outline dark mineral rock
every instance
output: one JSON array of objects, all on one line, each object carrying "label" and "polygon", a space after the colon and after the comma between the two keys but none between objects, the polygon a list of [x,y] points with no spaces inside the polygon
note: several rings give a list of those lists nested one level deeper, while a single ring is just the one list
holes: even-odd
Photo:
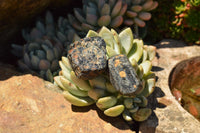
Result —
[{"label": "dark mineral rock", "polygon": [[132,66],[128,59],[125,55],[117,55],[112,57],[108,60],[108,64],[110,80],[112,84],[121,94],[125,95],[130,96],[134,95],[138,93],[142,90],[143,86],[142,83],[138,77],[136,72],[134,68]]},{"label": "dark mineral rock", "polygon": [[106,44],[104,40],[102,38],[98,37],[88,37],[84,38],[71,44],[70,49],[68,52],[68,58],[70,61],[72,68],[75,73],[77,77],[86,80],[91,79],[97,76],[103,72],[104,71],[105,71],[107,65],[106,56]]}]

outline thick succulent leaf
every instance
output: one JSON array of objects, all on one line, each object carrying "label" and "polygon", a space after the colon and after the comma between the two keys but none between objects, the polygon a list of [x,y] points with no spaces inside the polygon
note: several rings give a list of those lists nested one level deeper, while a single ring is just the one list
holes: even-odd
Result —
[{"label": "thick succulent leaf", "polygon": [[132,118],[137,121],[143,121],[147,119],[149,119],[147,118],[151,115],[152,111],[150,108],[142,108],[140,109],[132,115]]},{"label": "thick succulent leaf", "polygon": [[135,19],[134,17],[134,20],[135,24],[139,26],[140,27],[144,27],[146,25],[144,21],[136,17]]},{"label": "thick succulent leaf", "polygon": [[152,63],[149,61],[147,60],[145,61],[140,64],[143,68],[144,72],[144,76],[148,75],[151,70],[152,66]]},{"label": "thick succulent leaf", "polygon": [[37,21],[36,24],[36,28],[43,34],[47,33],[46,32],[46,31],[45,27],[43,23],[39,21]]},{"label": "thick succulent leaf", "polygon": [[130,26],[134,24],[134,21],[131,19],[125,19],[123,23],[128,26]]},{"label": "thick succulent leaf", "polygon": [[143,54],[141,59],[142,61],[140,62],[143,62],[147,60],[148,56],[147,50],[143,49]]},{"label": "thick succulent leaf", "polygon": [[75,74],[74,71],[71,71],[70,75],[71,73],[71,79],[74,84],[76,84],[76,86],[77,86],[81,89],[79,90],[87,91],[91,89],[92,89],[89,84],[86,80],[79,79]]},{"label": "thick succulent leaf", "polygon": [[116,105],[116,106],[109,108],[108,109],[104,111],[104,114],[111,117],[116,117],[120,115],[124,110],[125,109],[124,105]]},{"label": "thick succulent leaf", "polygon": [[46,52],[46,57],[49,61],[53,61],[54,57],[55,59],[54,53],[52,49],[48,49]]},{"label": "thick succulent leaf", "polygon": [[83,30],[87,32],[91,29],[95,29],[95,27],[91,25],[86,23],[82,23],[81,25],[82,29]]},{"label": "thick succulent leaf", "polygon": [[73,15],[69,14],[68,15],[68,19],[70,24],[76,29],[80,31],[82,30],[81,24],[79,23]]},{"label": "thick succulent leaf", "polygon": [[114,38],[113,35],[109,29],[103,26],[100,31],[99,34],[99,36],[103,38],[106,43],[106,46],[108,46],[113,49],[114,47],[114,43],[113,42]]},{"label": "thick succulent leaf", "polygon": [[94,37],[99,36],[98,33],[92,30],[89,30],[86,36],[87,37]]},{"label": "thick succulent leaf", "polygon": [[116,0],[109,0],[109,4],[111,8],[111,10],[114,6],[116,2]]},{"label": "thick succulent leaf", "polygon": [[34,69],[39,69],[39,65],[40,59],[36,56],[34,54],[31,58],[31,62],[33,70]]},{"label": "thick succulent leaf", "polygon": [[67,68],[63,63],[62,61],[59,61],[59,65],[62,70],[62,73],[64,77],[71,81],[71,74],[70,73],[72,72],[68,69]]},{"label": "thick succulent leaf", "polygon": [[118,54],[116,51],[109,46],[106,46],[107,55],[109,58]]},{"label": "thick succulent leaf", "polygon": [[35,40],[39,38],[42,38],[43,36],[42,31],[41,33],[38,29],[34,28],[33,28],[30,33],[30,40],[34,41]]},{"label": "thick succulent leaf", "polygon": [[96,103],[97,107],[101,109],[105,109],[109,108],[113,106],[117,103],[117,98],[114,96],[108,96],[100,98],[99,98],[97,102]]},{"label": "thick succulent leaf", "polygon": [[42,47],[39,46],[41,45],[35,42],[32,42],[27,45],[28,47],[28,51],[31,51],[38,50]]},{"label": "thick succulent leaf", "polygon": [[127,110],[126,110],[122,113],[122,118],[123,116],[124,120],[128,121],[132,121],[133,120],[129,111]]},{"label": "thick succulent leaf", "polygon": [[48,70],[49,69],[51,64],[50,63],[50,62],[44,59],[42,59],[41,61],[40,59],[39,65],[39,69],[42,70]]},{"label": "thick succulent leaf", "polygon": [[151,19],[151,13],[147,12],[140,12],[138,15],[138,16],[141,20],[145,20],[146,21]]},{"label": "thick succulent leaf", "polygon": [[110,8],[109,4],[105,3],[107,4],[104,4],[101,10],[100,15],[100,16],[109,15],[110,13]]},{"label": "thick succulent leaf", "polygon": [[126,4],[128,3],[123,3],[123,5],[119,13],[120,16],[123,16],[127,10],[128,5]]},{"label": "thick succulent leaf", "polygon": [[130,17],[128,18],[133,18],[137,16],[137,13],[133,11],[127,11],[126,14],[126,16]]},{"label": "thick succulent leaf", "polygon": [[137,95],[139,96],[143,96],[148,97],[151,93],[152,95],[153,90],[154,92],[155,84],[155,78],[149,78],[151,79],[147,79],[144,90],[139,94]]},{"label": "thick succulent leaf", "polygon": [[131,61],[133,58],[138,62],[142,56],[143,52],[143,41],[139,39],[134,39],[133,43],[134,45],[134,49],[133,47],[128,55],[129,60]]},{"label": "thick succulent leaf", "polygon": [[153,4],[153,0],[149,0],[145,2],[142,6],[143,10],[145,11],[151,8]]},{"label": "thick succulent leaf", "polygon": [[140,12],[143,8],[142,6],[138,5],[133,5],[131,8],[132,11],[136,12]]},{"label": "thick succulent leaf", "polygon": [[52,13],[49,11],[47,11],[45,18],[46,25],[50,24],[54,24],[54,19]]},{"label": "thick succulent leaf", "polygon": [[75,84],[72,83],[67,79],[61,76],[60,79],[61,82],[65,89],[66,90],[70,92],[71,93],[76,96],[87,97],[88,96],[87,91],[83,91],[78,89]]},{"label": "thick succulent leaf", "polygon": [[94,88],[88,91],[88,96],[92,98],[92,99],[96,101],[97,100],[102,97],[106,96],[107,94],[105,90],[106,89]]},{"label": "thick succulent leaf", "polygon": [[105,16],[101,16],[98,20],[98,22],[97,22],[100,27],[104,26],[108,26],[109,25],[111,21],[111,17],[108,15],[103,15]]},{"label": "thick succulent leaf", "polygon": [[59,66],[58,59],[54,59],[51,63],[50,70],[53,72],[57,71],[59,68]]},{"label": "thick succulent leaf", "polygon": [[152,61],[156,55],[156,47],[154,46],[147,45],[149,46],[145,45],[144,44],[144,49],[146,49],[148,56],[148,60]]},{"label": "thick succulent leaf", "polygon": [[72,71],[72,68],[68,58],[63,56],[62,57],[62,61],[63,63],[69,71]]},{"label": "thick succulent leaf", "polygon": [[76,106],[88,106],[94,103],[94,100],[90,99],[92,98],[86,97],[78,97],[73,95],[67,91],[64,91],[63,94],[66,100],[70,102],[72,104]]},{"label": "thick succulent leaf", "polygon": [[[133,5],[137,5],[141,3],[143,0],[130,0],[132,2],[129,2],[129,3],[133,2],[132,3]],[[129,1],[129,0],[125,0],[128,1]]]},{"label": "thick succulent leaf", "polygon": [[120,31],[119,37],[123,48],[124,48],[126,55],[128,55],[128,54],[131,49],[133,45],[133,34],[131,29],[130,28],[126,28],[126,29],[121,32]]},{"label": "thick succulent leaf", "polygon": [[78,8],[74,8],[74,14],[79,21],[82,22],[86,22],[86,21],[83,15],[83,11],[82,10]]},{"label": "thick succulent leaf", "polygon": [[146,10],[146,11],[150,11],[155,9],[158,5],[158,2],[156,1],[154,1],[152,6],[150,6],[152,7]]},{"label": "thick succulent leaf", "polygon": [[120,26],[123,22],[123,17],[122,16],[118,16],[113,19],[112,20],[110,26],[114,28],[116,28]]},{"label": "thick succulent leaf", "polygon": [[98,0],[98,8],[100,12],[101,10],[105,4],[105,0]]},{"label": "thick succulent leaf", "polygon": [[117,54],[122,54],[123,53],[123,49],[121,43],[120,38],[117,32],[113,29],[111,29],[112,34],[113,32],[114,41],[115,39],[114,44],[114,50],[115,50]]},{"label": "thick succulent leaf", "polygon": [[46,76],[45,74],[46,80],[47,80],[51,82],[53,82],[53,75],[51,71],[50,70],[49,68],[46,72]]},{"label": "thick succulent leaf", "polygon": [[57,34],[57,36],[61,42],[65,42],[67,40],[66,36],[62,33],[58,31]]},{"label": "thick succulent leaf", "polygon": [[92,14],[97,15],[97,7],[93,8],[95,7],[91,7],[87,6],[86,9],[86,13],[84,14]]},{"label": "thick succulent leaf", "polygon": [[117,16],[119,14],[122,7],[122,0],[118,0],[114,7],[113,8],[111,14],[112,19],[113,18]]},{"label": "thick succulent leaf", "polygon": [[87,13],[86,18],[87,23],[92,24],[90,25],[96,26],[97,24],[97,16],[92,14],[88,14]]}]

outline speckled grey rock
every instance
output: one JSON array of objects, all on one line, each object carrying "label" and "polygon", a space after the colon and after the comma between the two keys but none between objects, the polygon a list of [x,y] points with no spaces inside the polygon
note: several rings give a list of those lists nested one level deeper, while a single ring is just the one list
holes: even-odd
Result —
[{"label": "speckled grey rock", "polygon": [[200,122],[196,119],[189,113],[185,110],[182,107],[175,99],[175,98],[171,93],[169,86],[169,77],[170,73],[175,66],[175,65],[181,61],[195,56],[199,56],[200,54],[200,47],[198,46],[187,46],[182,42],[173,40],[169,40],[165,39],[167,40],[163,40],[157,44],[156,43],[157,51],[157,57],[154,59],[153,64],[153,69],[156,74],[157,78],[158,77],[155,90],[153,94],[149,97],[149,105],[147,105],[153,109],[153,115],[149,117],[149,119],[141,124],[140,127],[140,132],[145,133],[155,133],[153,132],[160,133],[199,133],[200,131]]}]

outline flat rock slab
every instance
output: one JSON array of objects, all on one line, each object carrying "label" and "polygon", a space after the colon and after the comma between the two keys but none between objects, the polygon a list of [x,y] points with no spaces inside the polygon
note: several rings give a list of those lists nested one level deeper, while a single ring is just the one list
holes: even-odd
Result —
[{"label": "flat rock slab", "polygon": [[[73,106],[68,102],[64,98],[60,93],[61,91],[52,84],[37,77],[29,74],[26,75],[16,76],[13,75],[20,75],[20,73],[13,73],[13,70],[8,68],[4,68],[0,66],[0,74],[7,73],[7,77],[0,79],[0,133],[113,133],[113,132],[117,133],[124,132],[128,133],[133,132],[125,121],[120,117],[113,118],[107,117],[101,111],[97,109],[94,105],[87,108],[82,108]],[[1,77],[4,75],[0,75]]]},{"label": "flat rock slab", "polygon": [[153,70],[158,78],[157,80],[156,87],[154,92],[149,98],[149,105],[153,110],[154,108],[154,114],[146,121],[142,123],[140,127],[140,131],[143,133],[149,133],[153,132],[160,133],[199,133],[200,131],[200,122],[195,119],[194,117],[181,107],[181,105],[176,101],[174,96],[171,93],[169,86],[169,79],[170,73],[173,69],[177,63],[181,62],[183,60],[191,58],[191,57],[200,56],[200,47],[198,46],[186,46],[183,42],[172,40],[162,40],[160,43],[156,44],[157,50],[157,56],[155,60],[153,62]]}]

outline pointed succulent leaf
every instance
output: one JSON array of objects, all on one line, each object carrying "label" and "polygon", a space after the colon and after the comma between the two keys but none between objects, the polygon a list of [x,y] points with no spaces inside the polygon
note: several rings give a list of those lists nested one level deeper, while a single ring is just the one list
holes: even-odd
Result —
[{"label": "pointed succulent leaf", "polygon": [[111,10],[114,6],[116,2],[116,0],[109,0],[109,4],[111,8]]},{"label": "pointed succulent leaf", "polygon": [[36,28],[43,34],[47,33],[46,32],[45,27],[43,23],[39,21],[37,21],[36,24]]},{"label": "pointed succulent leaf", "polygon": [[138,16],[141,20],[145,20],[146,21],[151,19],[151,13],[147,12],[140,12],[138,15]]},{"label": "pointed succulent leaf", "polygon": [[98,33],[92,30],[89,30],[86,36],[87,37],[94,37],[99,36]]},{"label": "pointed succulent leaf", "polygon": [[47,24],[54,24],[54,20],[53,16],[50,11],[47,11],[45,18],[46,25]]},{"label": "pointed succulent leaf", "polygon": [[122,7],[122,0],[118,0],[116,4],[115,5],[112,10],[111,15],[112,18],[116,17],[119,13]]},{"label": "pointed succulent leaf", "polygon": [[111,29],[111,31],[113,35],[115,41],[114,42],[114,50],[117,52],[115,53],[122,54],[123,52],[123,48],[122,47],[120,38],[117,32],[113,29]]},{"label": "pointed succulent leaf", "polygon": [[117,103],[117,98],[114,96],[107,96],[105,97],[99,98],[97,102],[96,103],[97,107],[101,109],[104,109],[109,108],[113,106]]},{"label": "pointed succulent leaf", "polygon": [[131,1],[133,5],[137,5],[141,3],[143,0],[129,0]]},{"label": "pointed succulent leaf", "polygon": [[38,38],[42,38],[43,35],[42,32],[41,32],[37,29],[35,28],[34,27],[30,33],[30,39],[32,40],[36,40]]},{"label": "pointed succulent leaf", "polygon": [[105,3],[107,4],[104,4],[101,10],[100,15],[102,16],[111,14],[110,13],[110,8],[109,4]]},{"label": "pointed succulent leaf", "polygon": [[105,16],[101,16],[98,20],[98,24],[100,27],[104,26],[108,26],[109,25],[111,21],[111,17],[108,15],[103,15]]},{"label": "pointed succulent leaf", "polygon": [[151,79],[147,79],[144,90],[139,94],[137,95],[139,96],[143,96],[147,97],[151,94],[153,93],[155,86],[155,78],[149,78]]},{"label": "pointed succulent leaf", "polygon": [[131,50],[128,56],[130,61],[134,58],[137,62],[139,61],[142,56],[143,52],[143,41],[139,39],[134,39],[133,43],[134,45],[134,49],[131,49]]},{"label": "pointed succulent leaf", "polygon": [[92,14],[97,15],[97,7],[93,8],[95,7],[91,7],[87,6],[86,9],[86,14]]},{"label": "pointed succulent leaf", "polygon": [[141,57],[142,62],[146,61],[148,57],[147,50],[143,49],[143,53],[142,58]]},{"label": "pointed succulent leaf", "polygon": [[106,47],[109,46],[113,49],[114,47],[113,38],[114,40],[113,35],[109,29],[103,26],[100,31],[99,34],[99,36],[103,38],[106,43]]},{"label": "pointed succulent leaf", "polygon": [[144,76],[148,75],[152,67],[152,63],[149,61],[147,60],[145,61],[140,64],[143,68],[144,72]]},{"label": "pointed succulent leaf", "polygon": [[86,21],[83,15],[83,11],[82,10],[78,8],[74,8],[74,13],[77,19],[81,22],[86,22]]},{"label": "pointed succulent leaf", "polygon": [[75,17],[74,17],[70,14],[68,14],[68,19],[70,24],[76,29],[80,31],[81,29],[82,31],[82,28],[79,22],[77,21]]},{"label": "pointed succulent leaf", "polygon": [[111,57],[117,55],[118,53],[113,49],[109,46],[106,46],[107,54],[108,57]]},{"label": "pointed succulent leaf", "polygon": [[123,17],[122,16],[118,16],[114,18],[111,22],[110,26],[114,28],[116,28],[120,26],[123,22]]},{"label": "pointed succulent leaf", "polygon": [[127,28],[121,32],[120,33],[119,35],[122,46],[124,49],[127,56],[128,54],[131,49],[133,45],[133,34],[131,29],[129,28]]},{"label": "pointed succulent leaf", "polygon": [[81,25],[82,30],[86,31],[86,32],[90,30],[91,29],[95,29],[95,27],[89,24],[83,23]]},{"label": "pointed succulent leaf", "polygon": [[69,71],[72,71],[72,68],[68,58],[64,56],[62,56],[62,61],[63,63]]}]

